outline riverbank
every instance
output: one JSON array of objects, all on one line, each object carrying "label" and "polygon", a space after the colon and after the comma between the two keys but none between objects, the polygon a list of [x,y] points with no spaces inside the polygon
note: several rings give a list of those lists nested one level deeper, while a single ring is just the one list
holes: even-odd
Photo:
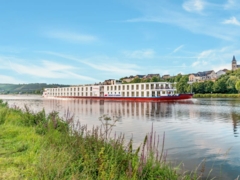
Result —
[{"label": "riverbank", "polygon": [[240,94],[195,94],[194,93],[193,98],[240,98]]},{"label": "riverbank", "polygon": [[153,132],[146,136],[141,149],[133,150],[131,140],[126,147],[124,140],[124,136],[109,138],[111,127],[107,125],[115,120],[111,120],[107,117],[100,118],[104,124],[103,128],[94,128],[89,132],[86,126],[75,125],[73,131],[72,116],[66,116],[66,119],[60,119],[57,113],[53,112],[48,115],[45,114],[44,110],[38,113],[32,113],[26,106],[24,112],[18,108],[8,108],[7,104],[0,101],[0,179],[172,179],[197,179],[201,174],[198,175],[194,172],[187,172],[183,173],[180,167],[174,167],[166,163],[166,156],[162,153],[157,151],[156,144],[158,144]]}]

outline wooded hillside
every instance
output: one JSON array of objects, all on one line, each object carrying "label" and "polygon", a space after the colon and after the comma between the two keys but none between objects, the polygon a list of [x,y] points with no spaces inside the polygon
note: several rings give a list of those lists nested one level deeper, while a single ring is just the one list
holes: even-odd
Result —
[{"label": "wooded hillside", "polygon": [[0,94],[27,94],[25,93],[32,94],[40,94],[42,93],[44,88],[62,87],[68,87],[69,85],[52,84],[40,83],[33,83],[29,84],[0,84]]}]

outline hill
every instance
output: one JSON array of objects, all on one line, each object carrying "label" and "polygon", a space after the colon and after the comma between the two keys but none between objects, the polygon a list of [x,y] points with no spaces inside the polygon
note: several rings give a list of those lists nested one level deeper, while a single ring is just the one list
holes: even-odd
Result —
[{"label": "hill", "polygon": [[40,83],[33,83],[29,84],[0,84],[0,94],[33,94],[40,94],[42,93],[44,88],[62,87],[68,87],[69,85],[52,84]]}]

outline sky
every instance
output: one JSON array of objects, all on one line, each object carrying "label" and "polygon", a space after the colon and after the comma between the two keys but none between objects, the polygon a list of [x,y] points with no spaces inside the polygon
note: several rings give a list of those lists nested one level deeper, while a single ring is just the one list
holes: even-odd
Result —
[{"label": "sky", "polygon": [[210,70],[231,69],[231,61],[234,54],[240,65],[240,0],[100,0],[50,0],[0,0],[0,83],[46,83],[50,84],[54,83],[75,85],[80,84],[90,84],[103,81],[107,79],[119,79],[126,76],[135,75],[146,75],[151,73],[166,74],[173,76],[179,73],[186,74]]}]

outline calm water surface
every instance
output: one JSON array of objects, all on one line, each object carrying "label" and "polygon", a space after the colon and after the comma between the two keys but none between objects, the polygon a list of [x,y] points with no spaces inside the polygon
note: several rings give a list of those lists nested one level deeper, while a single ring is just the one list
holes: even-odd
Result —
[{"label": "calm water surface", "polygon": [[111,117],[118,116],[119,120],[113,130],[118,133],[124,133],[129,140],[132,136],[136,148],[143,140],[146,134],[150,132],[153,123],[154,131],[162,137],[165,131],[165,150],[167,153],[167,160],[177,165],[181,162],[184,170],[194,170],[202,161],[206,161],[204,166],[206,177],[211,168],[215,169],[211,172],[210,177],[218,177],[215,179],[236,179],[240,174],[240,138],[239,134],[240,128],[240,99],[208,99],[196,99],[184,101],[155,103],[147,102],[112,102],[95,100],[79,99],[44,99],[40,96],[1,96],[0,98],[9,103],[9,106],[18,106],[22,108],[27,105],[36,112],[45,108],[46,112],[58,111],[63,118],[68,109],[75,116],[75,121],[79,121],[83,124],[87,124],[89,128],[94,125],[100,125],[99,117],[104,114],[108,114]]}]

